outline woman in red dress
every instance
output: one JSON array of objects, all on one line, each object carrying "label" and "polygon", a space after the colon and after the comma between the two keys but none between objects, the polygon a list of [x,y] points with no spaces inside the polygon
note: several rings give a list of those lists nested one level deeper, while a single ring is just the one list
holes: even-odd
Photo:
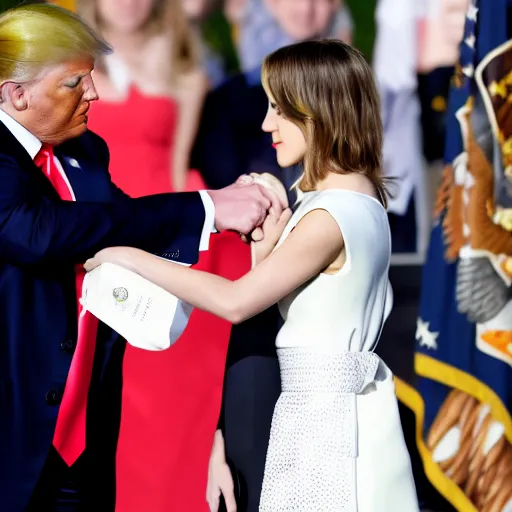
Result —
[{"label": "woman in red dress", "polygon": [[[183,15],[180,2],[173,0],[140,0],[132,5],[116,0],[79,0],[79,13],[93,23],[115,50],[115,54],[100,62],[94,73],[94,79],[101,99],[91,108],[88,127],[107,140],[111,155],[110,171],[114,182],[129,195],[135,197],[151,194],[204,188],[199,175],[189,171],[189,157],[206,88],[205,78],[199,66],[192,37]],[[209,457],[218,420],[227,347],[231,328],[230,324],[204,312],[194,311],[184,334],[170,349],[162,352],[148,352],[127,345],[123,366],[122,416],[116,463],[116,512],[163,512],[184,510],[196,512],[207,512],[206,489]],[[250,269],[250,250],[233,232],[211,236],[209,251],[201,252],[197,267],[235,279]]]},{"label": "woman in red dress", "polygon": [[[176,142],[179,107],[177,102],[172,97],[144,95],[138,86],[131,84],[126,93],[126,98],[120,101],[103,99],[91,106],[89,128],[104,138],[108,143],[111,155],[110,170],[114,183],[130,196],[135,197],[181,190],[182,186],[176,187],[173,183],[173,177],[171,161]],[[197,190],[205,187],[197,170],[184,173],[180,171],[177,180],[181,182],[183,173],[186,190]],[[95,81],[101,84],[104,78],[95,73]]]},{"label": "woman in red dress", "polygon": [[131,196],[136,196],[197,188],[201,183],[195,174],[189,172],[189,160],[208,83],[201,66],[196,42],[179,3],[175,0],[140,0],[133,4],[121,0],[78,0],[79,13],[96,28],[114,48],[114,54],[102,59],[94,72],[94,79],[100,98],[92,107],[89,116],[89,127],[107,140],[111,153],[111,174],[114,182]]}]

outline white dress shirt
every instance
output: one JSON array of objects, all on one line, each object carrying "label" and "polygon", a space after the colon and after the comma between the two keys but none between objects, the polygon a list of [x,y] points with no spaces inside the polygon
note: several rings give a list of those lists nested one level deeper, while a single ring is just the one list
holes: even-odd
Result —
[{"label": "white dress shirt", "polygon": [[[33,160],[43,145],[41,141],[19,123],[1,109],[0,110],[0,120],[7,128],[24,148]],[[208,250],[210,234],[215,231],[214,222],[215,224],[215,209],[213,201],[206,190],[199,191],[205,210],[205,220],[200,240],[199,251],[203,251]],[[62,166],[57,157],[55,157],[55,164],[68,186],[74,201],[75,199],[74,192]]]},{"label": "white dress shirt", "polygon": [[388,202],[388,210],[397,215],[405,215],[410,201],[414,197],[416,214],[417,253],[423,254],[427,247],[430,230],[430,217],[425,169],[421,144],[421,109],[417,89],[417,23],[422,14],[425,1],[395,0],[379,0],[376,11],[377,33],[374,50],[374,69],[381,97],[381,105],[384,129],[383,166],[384,175],[396,179],[390,188],[394,195]]},{"label": "white dress shirt", "polygon": [[421,145],[420,103],[417,94],[417,67],[416,36],[417,8],[416,3],[409,0],[379,0],[376,11],[377,33],[374,51],[374,70],[379,88],[384,129],[383,159],[384,163],[384,175],[396,178],[392,188],[394,195],[388,202],[389,211],[398,215],[404,215],[416,188],[420,185],[423,168]]}]

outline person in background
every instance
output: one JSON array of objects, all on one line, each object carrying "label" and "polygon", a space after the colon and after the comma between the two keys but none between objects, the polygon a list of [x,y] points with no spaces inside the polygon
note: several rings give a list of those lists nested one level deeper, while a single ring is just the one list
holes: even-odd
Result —
[{"label": "person in background", "polygon": [[[170,186],[170,167],[184,175],[188,167],[188,150],[192,142],[201,105],[205,77],[199,63],[202,56],[195,31],[200,25],[188,26],[185,16],[197,21],[208,14],[208,1],[184,2],[185,14],[175,1],[155,3],[145,1],[118,9],[109,0],[79,1],[80,12],[95,21],[105,37],[112,41],[119,57],[105,59],[94,75],[102,98],[91,113],[90,126],[108,139],[112,148],[112,178],[133,196],[179,188]],[[196,512],[206,506],[204,498],[212,435],[217,424],[225,359],[231,325],[205,312],[197,311],[192,314],[187,329],[172,349],[157,353],[141,350],[129,345],[125,348],[122,371],[123,385],[120,429],[116,455],[116,512],[148,510],[158,512],[189,507]],[[209,251],[200,253],[196,268],[233,278],[250,267],[250,251],[235,233],[221,233],[213,236]],[[183,51],[176,54],[170,68],[161,65],[178,43]],[[192,183],[189,178],[187,188],[201,188],[201,183]],[[156,22],[163,15],[170,30]],[[117,99],[121,90],[127,91],[126,99]],[[174,164],[171,163],[171,148],[174,152]],[[176,129],[174,148],[170,147]]]},{"label": "person in background", "polygon": [[[231,78],[207,96],[193,153],[193,166],[199,170],[207,186],[211,188],[219,188],[234,181],[243,174],[268,172],[278,177],[289,190],[300,174],[300,170],[295,166],[282,170],[276,164],[271,138],[261,130],[262,114],[266,110],[268,101],[261,85],[260,74],[260,65],[266,53],[276,49],[280,43],[274,39],[256,61],[255,67]],[[298,41],[316,37],[329,32],[339,14],[340,5],[337,0],[268,0],[275,8],[267,13],[272,26],[276,27],[281,41]],[[289,198],[290,204],[295,203],[295,195],[292,191]],[[252,43],[255,48],[262,43],[256,38]]]},{"label": "person in background", "polygon": [[[458,55],[460,42],[463,38],[465,17],[468,0],[435,2],[436,8],[426,2],[410,2],[406,0],[378,0],[375,15],[377,29],[373,57],[373,68],[378,82],[384,128],[384,171],[386,176],[394,178],[393,195],[389,205],[389,214],[394,254],[418,254],[422,261],[426,255],[432,220],[431,211],[432,199],[429,193],[429,182],[434,181],[429,175],[435,172],[431,169],[427,170],[424,155],[428,158],[434,148],[438,158],[442,157],[444,140],[439,144],[439,125],[444,127],[443,117],[436,115],[432,105],[439,112],[445,108],[445,98],[432,96],[432,103],[422,104],[422,99],[427,85],[438,91],[448,92],[452,68],[441,69],[429,77],[417,74],[432,71],[435,66],[453,65]],[[437,142],[441,147],[431,147]],[[433,105],[435,97],[437,105]],[[435,120],[438,126],[432,124]]]},{"label": "person in background", "polygon": [[202,188],[202,183],[197,174],[190,172],[190,155],[207,86],[207,80],[201,65],[199,46],[182,10],[181,3],[174,0],[143,0],[133,3],[127,3],[120,0],[78,0],[77,5],[79,14],[95,27],[114,48],[115,54],[101,59],[94,73],[94,79],[101,99],[90,112],[90,128],[107,140],[111,151],[111,173],[113,181],[130,196],[136,197],[154,193]]},{"label": "person in background", "polygon": [[232,28],[219,2],[215,0],[182,0],[183,8],[190,24],[197,34],[203,48],[203,63],[211,88],[215,88],[225,81],[227,77],[239,72],[238,56],[233,39]]},{"label": "person in background", "polygon": [[[246,0],[238,25],[238,50],[242,71],[249,71],[261,65],[266,55],[282,47],[294,42],[316,38],[330,38],[339,39],[349,44],[352,40],[353,24],[349,9],[342,0]],[[337,13],[332,15],[333,9]]]},{"label": "person in background", "polygon": [[228,20],[233,27],[235,27],[239,25],[242,19],[247,2],[247,0],[223,0],[223,10]]},{"label": "person in background", "polygon": [[[421,144],[420,103],[418,95],[417,27],[419,4],[405,0],[379,0],[375,14],[377,29],[373,58],[373,67],[379,90],[384,131],[383,161],[385,175],[394,179],[392,187],[393,196],[390,200],[388,211],[391,226],[393,253],[424,253],[426,247],[420,247],[418,233],[419,221],[426,222],[425,236],[428,231],[429,217],[425,195],[426,189],[424,165]],[[423,244],[425,245],[426,237],[422,236]]]}]

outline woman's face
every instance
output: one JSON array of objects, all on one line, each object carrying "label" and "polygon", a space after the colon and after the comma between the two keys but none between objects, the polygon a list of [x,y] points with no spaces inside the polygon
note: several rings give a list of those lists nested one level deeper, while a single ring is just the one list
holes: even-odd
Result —
[{"label": "woman's face", "polygon": [[267,113],[262,125],[262,130],[272,135],[272,144],[276,151],[276,155],[278,163],[281,167],[288,167],[303,161],[307,148],[307,143],[303,133],[300,127],[291,121],[283,117],[275,103],[272,97],[267,94],[269,101],[269,105]]},{"label": "woman's face", "polygon": [[98,0],[98,11],[100,20],[108,29],[124,33],[132,33],[141,29],[148,20],[152,12],[155,0]]}]

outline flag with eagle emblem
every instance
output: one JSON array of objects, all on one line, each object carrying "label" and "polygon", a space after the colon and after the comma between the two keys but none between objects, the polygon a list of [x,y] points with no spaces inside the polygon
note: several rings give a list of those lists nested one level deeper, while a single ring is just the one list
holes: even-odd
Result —
[{"label": "flag with eagle emblem", "polygon": [[448,105],[444,176],[438,193],[433,229],[423,275],[419,317],[417,321],[415,367],[417,379],[415,391],[402,384],[397,386],[398,397],[415,411],[417,419],[417,442],[427,477],[459,511],[504,512],[512,508],[512,287],[512,41],[508,41],[508,0],[471,0],[467,11],[464,36],[460,46],[460,57],[453,76]]}]

